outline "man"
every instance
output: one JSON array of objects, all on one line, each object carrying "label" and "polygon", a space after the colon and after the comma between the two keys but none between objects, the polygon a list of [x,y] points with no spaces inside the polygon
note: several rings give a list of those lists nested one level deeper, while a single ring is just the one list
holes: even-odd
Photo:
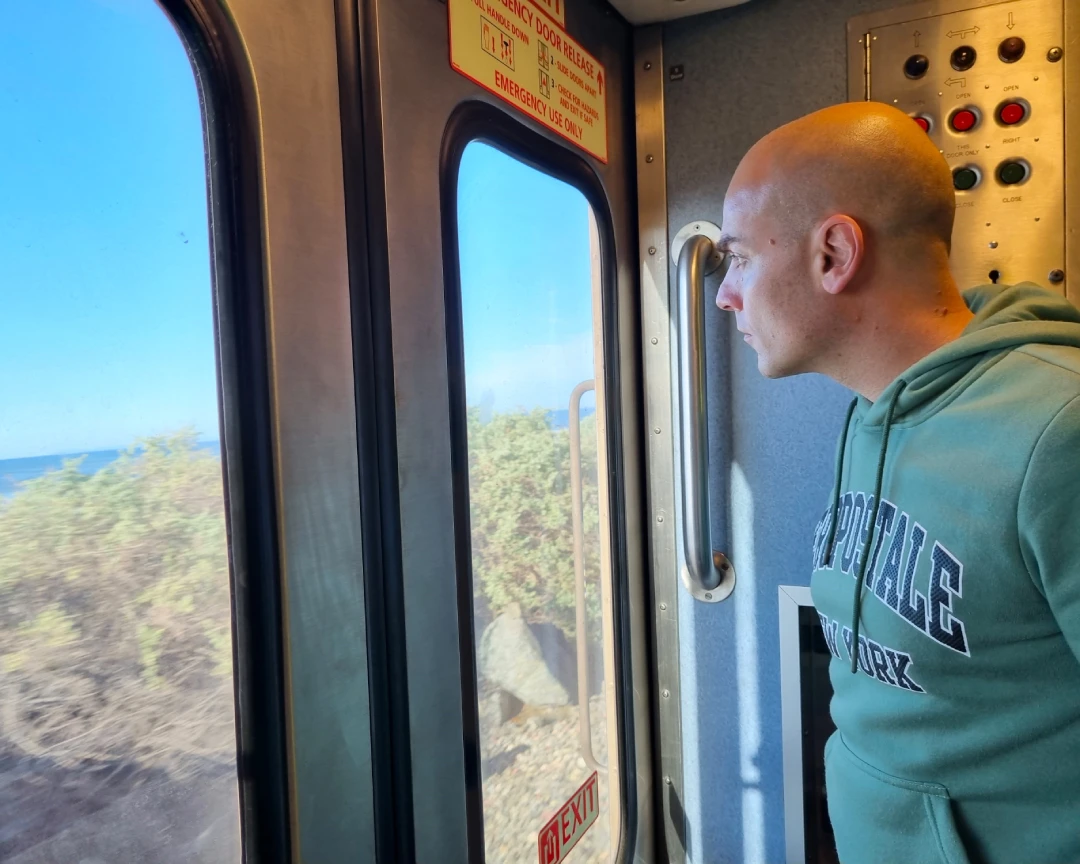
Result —
[{"label": "man", "polygon": [[814,537],[812,593],[831,653],[835,732],[825,749],[828,804],[841,864],[1077,864],[1080,852],[1080,313],[1059,296],[1028,285],[959,291],[948,269],[954,202],[950,172],[938,151],[911,118],[888,106],[861,102],[833,107],[784,126],[758,143],[740,163],[725,198],[722,247],[731,260],[716,302],[734,315],[767,378],[819,372],[856,391],[839,443],[833,496]]}]

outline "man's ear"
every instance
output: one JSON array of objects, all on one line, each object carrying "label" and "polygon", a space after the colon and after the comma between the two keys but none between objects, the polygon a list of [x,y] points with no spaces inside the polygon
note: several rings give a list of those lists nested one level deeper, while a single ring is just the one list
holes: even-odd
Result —
[{"label": "man's ear", "polygon": [[864,234],[858,223],[851,217],[844,215],[835,215],[823,220],[814,235],[814,258],[817,275],[823,289],[830,294],[839,294],[848,286],[860,268],[865,252]]}]

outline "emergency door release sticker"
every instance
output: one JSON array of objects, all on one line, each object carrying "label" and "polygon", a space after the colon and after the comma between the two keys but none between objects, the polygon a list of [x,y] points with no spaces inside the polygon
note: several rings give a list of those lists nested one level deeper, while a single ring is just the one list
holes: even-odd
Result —
[{"label": "emergency door release sticker", "polygon": [[600,63],[550,20],[547,12],[564,6],[562,0],[448,0],[451,66],[455,70],[606,164],[608,160],[606,95],[606,71]]},{"label": "emergency door release sticker", "polygon": [[554,21],[565,29],[565,4],[564,0],[534,0],[537,6]]},{"label": "emergency door release sticker", "polygon": [[538,838],[539,854],[539,864],[560,864],[578,843],[590,827],[596,822],[599,812],[598,772],[594,773],[560,809],[540,833]]}]

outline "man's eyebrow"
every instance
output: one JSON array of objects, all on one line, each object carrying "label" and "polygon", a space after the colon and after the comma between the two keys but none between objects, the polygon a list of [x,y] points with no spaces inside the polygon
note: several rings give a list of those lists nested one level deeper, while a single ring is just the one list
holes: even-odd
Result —
[{"label": "man's eyebrow", "polygon": [[721,235],[716,245],[719,250],[725,252],[730,251],[731,246],[734,244],[741,244],[742,242],[741,238],[726,233]]}]

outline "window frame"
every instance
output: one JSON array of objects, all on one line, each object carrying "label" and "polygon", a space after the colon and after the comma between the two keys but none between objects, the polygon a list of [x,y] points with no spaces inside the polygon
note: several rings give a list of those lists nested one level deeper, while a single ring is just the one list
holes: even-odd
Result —
[{"label": "window frame", "polygon": [[291,860],[292,831],[283,627],[283,602],[276,473],[273,453],[270,372],[266,300],[258,125],[254,84],[240,37],[225,7],[205,0],[156,0],[184,43],[196,82],[202,113],[206,173],[215,345],[218,373],[219,428],[226,512],[233,631],[234,695],[242,853],[244,862],[283,864]]},{"label": "window frame", "polygon": [[637,835],[638,802],[633,705],[633,671],[631,667],[631,604],[627,575],[626,494],[620,373],[622,361],[618,337],[618,281],[614,226],[604,186],[588,161],[575,151],[534,131],[503,110],[485,101],[467,100],[456,107],[446,124],[440,159],[440,190],[455,547],[466,791],[465,797],[469,859],[484,862],[483,789],[481,772],[469,491],[464,346],[458,227],[458,184],[461,159],[469,144],[482,142],[534,169],[563,182],[580,192],[593,210],[600,247],[601,321],[603,350],[610,520],[608,539],[611,561],[619,767],[618,801],[621,831],[615,861],[627,862],[634,853],[633,840]]}]

